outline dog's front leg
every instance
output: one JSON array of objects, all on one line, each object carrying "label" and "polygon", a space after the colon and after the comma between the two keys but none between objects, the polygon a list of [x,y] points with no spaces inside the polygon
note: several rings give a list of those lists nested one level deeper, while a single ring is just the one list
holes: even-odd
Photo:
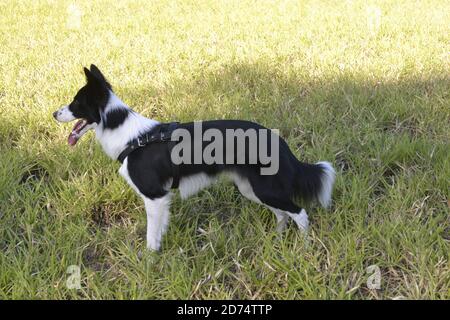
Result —
[{"label": "dog's front leg", "polygon": [[170,211],[170,202],[171,194],[169,193],[164,196],[159,198],[151,199],[143,196],[147,217],[147,248],[150,250],[160,250],[161,241],[162,237],[166,231],[168,226]]}]

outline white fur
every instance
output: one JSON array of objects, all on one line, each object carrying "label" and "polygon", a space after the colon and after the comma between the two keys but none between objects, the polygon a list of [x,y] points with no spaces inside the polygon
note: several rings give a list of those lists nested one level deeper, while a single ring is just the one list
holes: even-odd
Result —
[{"label": "white fur", "polygon": [[285,211],[278,209],[273,208],[268,206],[272,212],[276,215],[277,223],[276,231],[280,233],[284,230],[288,222],[289,217],[286,213]]},{"label": "white fur", "polygon": [[205,188],[215,181],[215,178],[211,177],[204,173],[195,174],[190,176],[184,177],[180,179],[179,188],[181,198],[184,199],[190,196],[195,194],[201,190]]},{"label": "white fur", "polygon": [[250,200],[260,204],[263,204],[260,200],[255,194],[251,185],[247,179],[243,177],[242,177],[236,173],[232,172],[231,172],[227,174],[235,184],[242,195]]},{"label": "white fur", "polygon": [[151,250],[159,250],[162,237],[166,231],[169,222],[170,210],[170,200],[172,195],[170,192],[166,195],[157,199],[149,199],[140,192],[129,176],[127,164],[128,159],[125,159],[122,165],[119,169],[119,172],[126,181],[144,201],[147,217],[147,248]]},{"label": "white fur", "polygon": [[144,197],[143,197],[146,210],[147,218],[147,248],[151,250],[159,250],[160,248],[162,236],[165,234],[169,222],[170,210],[170,205],[171,193],[169,193],[161,198],[153,199],[154,200]]},{"label": "white fur", "polygon": [[264,205],[270,209],[276,216],[277,220],[277,232],[281,232],[286,228],[289,216],[295,221],[300,230],[307,231],[308,227],[308,217],[305,210],[303,208],[300,213],[292,213],[263,204],[260,200],[255,194],[251,185],[247,179],[242,177],[235,173],[228,173],[228,175],[233,181],[239,190],[242,195],[250,200],[260,204]]},{"label": "white fur", "polygon": [[[302,208],[301,214],[291,213],[265,205],[255,194],[251,185],[248,180],[233,172],[228,172],[226,175],[234,182],[242,195],[250,200],[267,207],[276,215],[277,221],[277,231],[282,232],[286,226],[289,218],[290,217],[296,222],[298,227],[303,231],[306,231],[308,227],[308,217],[305,210]],[[196,193],[214,183],[218,179],[211,177],[204,173],[197,174],[182,178],[179,185],[180,196],[184,199]],[[302,217],[296,217],[300,215]],[[169,185],[171,185],[171,181]]]},{"label": "white fur", "polygon": [[106,107],[105,105],[104,113],[106,114],[111,111],[114,110],[121,108],[125,108],[123,107],[129,108],[129,107],[125,105],[123,101],[122,101],[111,91],[109,91],[109,97]]},{"label": "white fur", "polygon": [[324,170],[324,174],[321,181],[322,183],[322,188],[320,192],[319,191],[318,199],[323,208],[328,208],[331,203],[331,199],[332,191],[335,179],[335,171],[330,163],[325,161],[321,161],[323,162],[318,162],[317,165],[321,165]]},{"label": "white fur", "polygon": [[308,216],[304,208],[299,212],[301,213],[292,213],[286,212],[287,215],[292,218],[297,225],[300,230],[304,232],[306,232],[307,231],[309,227],[309,223]]},{"label": "white fur", "polygon": [[[95,129],[96,137],[102,146],[106,154],[113,159],[116,160],[118,156],[125,148],[129,141],[136,138],[141,134],[149,130],[160,122],[146,118],[134,112],[130,112],[124,122],[119,127],[112,129],[104,129],[102,121]],[[114,93],[110,92],[110,97],[105,108],[105,114],[117,108],[130,108],[120,100]]]},{"label": "white fur", "polygon": [[69,122],[75,120],[76,118],[71,111],[70,112],[69,106],[65,105],[67,106],[63,106],[58,110],[56,111],[56,115],[55,117],[57,121],[62,122]]}]

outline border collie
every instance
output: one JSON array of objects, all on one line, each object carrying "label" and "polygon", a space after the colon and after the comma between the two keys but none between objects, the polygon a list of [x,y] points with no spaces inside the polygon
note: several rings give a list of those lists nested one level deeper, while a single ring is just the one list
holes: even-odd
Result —
[{"label": "border collie", "polygon": [[[277,216],[277,231],[281,232],[290,218],[294,221],[300,230],[306,231],[309,223],[306,211],[298,205],[299,201],[317,200],[323,207],[329,207],[336,172],[328,162],[319,162],[315,164],[302,163],[295,157],[284,140],[277,135],[279,139],[277,160],[278,164],[277,173],[270,175],[262,175],[260,169],[265,166],[259,160],[255,163],[182,163],[174,165],[168,145],[173,141],[160,141],[142,145],[126,155],[120,168],[119,172],[127,182],[143,199],[147,216],[147,249],[159,250],[162,237],[168,228],[173,182],[177,180],[176,186],[182,198],[190,196],[211,184],[222,174],[229,176],[243,196],[268,208]],[[155,120],[146,118],[131,109],[115,95],[110,84],[96,66],[91,65],[90,69],[84,68],[87,83],[78,91],[72,102],[53,113],[54,118],[60,122],[68,122],[78,119],[68,138],[69,145],[74,146],[83,134],[92,129],[106,154],[115,161],[119,155],[141,136],[164,125]],[[216,120],[202,122],[203,129],[213,129],[223,134],[227,130],[258,130],[263,129],[273,132],[253,122],[236,120]],[[200,138],[195,136],[194,123],[177,124],[177,129],[182,129],[193,134],[193,144]],[[230,151],[250,156],[250,146],[245,144]],[[200,153],[209,145],[202,139]],[[223,148],[226,158],[230,150]]]}]

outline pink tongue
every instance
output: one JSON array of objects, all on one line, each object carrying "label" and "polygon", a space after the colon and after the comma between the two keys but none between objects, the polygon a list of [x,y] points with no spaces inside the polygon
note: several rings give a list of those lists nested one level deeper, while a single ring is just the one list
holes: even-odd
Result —
[{"label": "pink tongue", "polygon": [[68,139],[68,144],[72,146],[73,146],[77,143],[78,139],[78,138],[76,133],[72,131],[69,136]]},{"label": "pink tongue", "polygon": [[80,127],[83,123],[83,120],[78,120],[80,121],[77,121],[73,128],[71,133],[69,135],[68,140],[68,144],[72,146],[74,146],[77,142],[79,138],[79,135],[78,137]]}]

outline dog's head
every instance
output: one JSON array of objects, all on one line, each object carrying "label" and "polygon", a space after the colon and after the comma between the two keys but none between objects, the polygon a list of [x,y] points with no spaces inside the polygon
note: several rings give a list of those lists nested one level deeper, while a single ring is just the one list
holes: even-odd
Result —
[{"label": "dog's head", "polygon": [[111,90],[111,86],[101,72],[95,65],[91,65],[90,69],[84,68],[87,82],[77,93],[70,104],[62,107],[53,113],[54,118],[60,122],[69,122],[78,119],[71,132],[68,138],[68,142],[71,146],[75,145],[82,135],[91,129],[95,128],[100,123],[102,110],[104,109],[108,101]]}]

